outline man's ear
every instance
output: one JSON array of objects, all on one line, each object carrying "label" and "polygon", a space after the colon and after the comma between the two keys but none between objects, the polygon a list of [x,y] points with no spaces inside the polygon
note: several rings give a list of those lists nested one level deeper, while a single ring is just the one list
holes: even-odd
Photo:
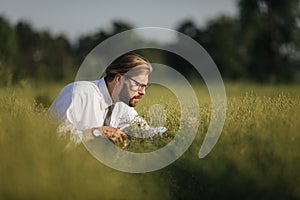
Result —
[{"label": "man's ear", "polygon": [[114,81],[115,84],[118,84],[119,83],[122,76],[121,74],[116,74],[113,81]]}]

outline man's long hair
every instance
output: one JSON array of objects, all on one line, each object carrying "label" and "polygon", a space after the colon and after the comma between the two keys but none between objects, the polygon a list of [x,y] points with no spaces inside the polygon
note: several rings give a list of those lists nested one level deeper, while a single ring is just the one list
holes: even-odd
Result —
[{"label": "man's long hair", "polygon": [[105,73],[106,73],[105,77],[106,81],[112,81],[114,78],[116,74],[121,74],[123,75],[127,73],[130,73],[130,71],[134,71],[133,69],[138,66],[143,68],[143,70],[147,70],[149,74],[152,72],[152,67],[149,61],[141,56],[137,54],[130,52],[131,53],[127,53],[120,56],[111,63],[106,69]]}]

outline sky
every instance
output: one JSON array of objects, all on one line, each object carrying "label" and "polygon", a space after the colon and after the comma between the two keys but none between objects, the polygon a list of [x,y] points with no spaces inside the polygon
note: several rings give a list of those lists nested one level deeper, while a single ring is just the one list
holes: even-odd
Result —
[{"label": "sky", "polygon": [[[112,21],[117,20],[122,20],[131,23],[134,28],[143,27],[160,27],[172,29],[176,29],[179,23],[187,19],[191,19],[199,26],[204,26],[207,21],[223,14],[234,16],[237,15],[238,11],[236,0],[155,0],[151,1],[133,0],[113,0],[103,1],[89,0],[85,1],[75,0],[64,1],[54,0],[49,1],[43,0],[0,0],[0,15],[5,16],[13,25],[21,20],[25,20],[31,23],[34,28],[38,30],[49,30],[53,35],[63,34],[67,36],[71,41],[75,41],[80,35],[94,33],[101,29],[109,30]],[[148,37],[157,37],[150,34]]]}]

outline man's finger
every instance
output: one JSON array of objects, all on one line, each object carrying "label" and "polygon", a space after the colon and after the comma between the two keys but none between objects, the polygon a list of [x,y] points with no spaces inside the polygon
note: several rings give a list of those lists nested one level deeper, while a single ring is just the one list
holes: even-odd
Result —
[{"label": "man's finger", "polygon": [[113,137],[108,138],[114,143],[116,143],[117,138]]},{"label": "man's finger", "polygon": [[122,135],[119,135],[119,140],[122,144],[123,142],[123,140]]}]

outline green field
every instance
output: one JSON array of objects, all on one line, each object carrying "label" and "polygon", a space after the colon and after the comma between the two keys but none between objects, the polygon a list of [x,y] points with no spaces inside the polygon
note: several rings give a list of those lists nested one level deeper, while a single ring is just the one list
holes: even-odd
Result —
[{"label": "green field", "polygon": [[[196,138],[188,150],[178,160],[167,167],[158,171],[141,174],[134,174],[119,172],[104,165],[91,156],[83,145],[67,148],[68,137],[57,137],[56,130],[57,124],[50,122],[45,116],[45,111],[61,89],[62,85],[41,85],[35,86],[24,81],[18,86],[0,89],[0,159],[0,199],[300,199],[300,144],[300,124],[299,120],[300,112],[300,93],[299,86],[241,84],[233,83],[225,84],[228,101],[227,115],[225,124],[222,134],[213,150],[204,159],[199,159],[198,154],[200,146],[203,140],[208,126],[210,117],[209,96],[204,86],[196,86],[200,107],[201,121]],[[162,104],[167,112],[167,121],[168,135],[164,137],[157,137],[152,141],[133,140],[129,147],[132,151],[145,149],[149,151],[162,146],[170,141],[179,127],[178,123],[180,114],[178,104],[174,95],[168,91],[162,92],[161,88],[152,85],[136,110],[149,121],[148,108],[153,104]]]}]

